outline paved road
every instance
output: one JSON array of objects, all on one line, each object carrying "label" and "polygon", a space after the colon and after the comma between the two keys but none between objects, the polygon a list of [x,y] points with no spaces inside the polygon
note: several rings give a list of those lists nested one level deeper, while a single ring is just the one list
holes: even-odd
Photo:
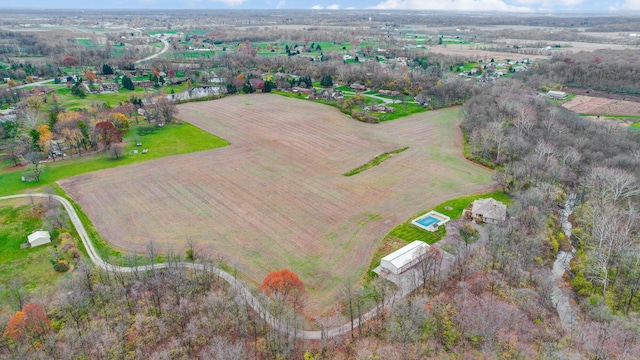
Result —
[{"label": "paved road", "polygon": [[[316,331],[293,328],[288,324],[283,324],[266,309],[246,287],[230,274],[220,269],[208,264],[184,262],[180,262],[171,265],[186,268],[211,271],[221,278],[228,282],[237,295],[238,300],[248,303],[258,315],[262,317],[270,326],[281,332],[300,339],[318,340],[336,337],[350,333],[352,327],[351,323],[320,331]],[[107,271],[128,273],[135,272],[141,272],[169,267],[166,263],[132,267],[126,267],[109,264],[102,259],[95,249],[91,240],[84,226],[72,205],[68,200],[60,196],[40,193],[33,194],[20,194],[0,197],[0,200],[35,197],[52,198],[60,202],[67,212],[83,243],[92,262],[98,267]],[[372,318],[378,313],[377,308],[363,315],[363,321],[367,321]],[[357,318],[352,325],[354,329],[358,327],[359,322]],[[392,306],[391,302],[386,306]]]},{"label": "paved road", "polygon": [[158,38],[159,40],[163,42],[164,46],[162,50],[161,51],[157,53],[142,59],[138,60],[135,62],[136,64],[148,61],[157,57],[168,51],[169,47],[169,43],[164,39],[162,38]]}]

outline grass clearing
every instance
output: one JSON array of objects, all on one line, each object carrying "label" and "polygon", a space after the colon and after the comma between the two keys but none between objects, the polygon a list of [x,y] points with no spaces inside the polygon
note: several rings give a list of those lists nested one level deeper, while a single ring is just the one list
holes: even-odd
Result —
[{"label": "grass clearing", "polygon": [[13,200],[0,200],[0,284],[9,285],[13,279],[19,280],[28,291],[33,291],[43,286],[52,284],[67,275],[55,272],[49,260],[51,256],[51,252],[57,241],[34,248],[21,249],[20,245],[27,242],[27,237],[30,233],[43,227],[42,214],[34,211],[28,200]]},{"label": "grass clearing", "polygon": [[361,173],[361,172],[371,168],[380,164],[394,155],[402,152],[408,149],[408,147],[404,147],[393,151],[387,152],[377,156],[373,159],[367,163],[344,174],[344,176],[352,176]]},{"label": "grass clearing", "polygon": [[[158,128],[151,134],[142,136],[138,134],[138,130],[152,125],[145,124],[133,124],[130,130],[124,137],[125,143],[124,156],[117,160],[111,159],[104,153],[71,157],[53,162],[46,163],[44,171],[39,182],[22,182],[20,177],[24,174],[22,170],[10,170],[0,171],[0,195],[8,195],[20,192],[30,188],[51,184],[60,179],[98,170],[136,163],[169,156],[207,150],[228,145],[227,141],[204,131],[188,123],[183,123],[177,124],[171,124],[162,128]],[[133,149],[150,149],[147,154],[133,154]],[[142,143],[142,147],[135,147],[138,142]]]}]

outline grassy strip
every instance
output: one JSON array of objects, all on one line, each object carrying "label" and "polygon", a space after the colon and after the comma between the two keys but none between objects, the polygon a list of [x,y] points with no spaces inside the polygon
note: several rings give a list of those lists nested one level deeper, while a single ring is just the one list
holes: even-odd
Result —
[{"label": "grassy strip", "polygon": [[442,203],[428,210],[419,213],[394,228],[383,240],[378,246],[375,251],[367,272],[363,277],[363,281],[366,285],[377,276],[373,271],[380,263],[381,258],[394,251],[416,240],[420,240],[430,244],[432,244],[442,239],[446,234],[445,226],[440,226],[436,232],[430,232],[411,224],[412,220],[433,210],[448,216],[454,221],[460,218],[463,210],[469,206],[475,199],[492,197],[498,201],[508,204],[510,201],[509,197],[502,191],[494,191],[494,192],[470,195],[452,199]]},{"label": "grassy strip", "polygon": [[[110,158],[104,153],[100,153],[51,162],[44,164],[45,169],[39,182],[21,182],[23,171],[19,170],[0,172],[0,195],[8,195],[20,192],[30,188],[53,184],[57,180],[89,172],[175,155],[207,150],[225,146],[229,144],[227,141],[200,129],[188,123],[171,124],[161,128],[154,127],[153,133],[142,136],[137,134],[139,129],[151,126],[146,124],[134,125],[125,137],[126,143],[124,151],[124,156],[116,160]],[[132,154],[138,142],[142,143],[142,148],[150,150],[147,154]]]},{"label": "grassy strip", "polygon": [[605,118],[620,119],[636,119],[640,120],[640,116],[636,115],[609,115],[595,114],[581,113],[580,116],[597,117]]},{"label": "grassy strip", "polygon": [[355,169],[349,171],[343,174],[345,176],[352,176],[369,169],[380,164],[395,154],[401,153],[409,148],[405,147],[393,151],[387,152],[377,156],[373,159],[367,163]]}]

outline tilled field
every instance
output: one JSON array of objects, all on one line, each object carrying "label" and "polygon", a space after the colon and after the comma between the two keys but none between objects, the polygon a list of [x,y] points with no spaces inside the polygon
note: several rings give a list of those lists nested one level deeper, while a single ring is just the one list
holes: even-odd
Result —
[{"label": "tilled field", "polygon": [[563,103],[562,106],[570,110],[580,114],[606,115],[627,116],[640,116],[640,103],[630,101],[604,98],[602,97],[593,97],[580,95],[576,95],[575,97]]},{"label": "tilled field", "polygon": [[[325,105],[268,94],[231,96],[215,101],[179,105],[180,118],[232,142],[229,147],[177,156],[82,175],[59,182],[62,186],[82,207],[104,238],[117,247],[142,252],[149,241],[154,241],[163,252],[171,248],[182,254],[188,239],[195,240],[201,248],[212,256],[222,258],[258,284],[269,271],[288,267],[301,277],[310,295],[307,309],[313,311],[326,310],[332,303],[339,284],[347,278],[358,279],[367,267],[377,243],[395,226],[415,214],[449,198],[488,189],[493,186],[490,172],[462,159],[457,108],[435,111],[376,125],[360,123]],[[349,177],[342,174],[367,162],[375,156],[405,146],[409,149],[362,173]]]}]

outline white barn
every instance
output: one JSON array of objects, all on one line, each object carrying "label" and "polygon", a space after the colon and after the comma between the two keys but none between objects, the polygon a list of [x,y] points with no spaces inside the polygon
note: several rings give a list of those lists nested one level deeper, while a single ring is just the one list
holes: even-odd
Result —
[{"label": "white barn", "polygon": [[423,257],[430,245],[422,241],[417,240],[382,258],[380,265],[383,271],[387,271],[394,274],[400,274],[418,263]]},{"label": "white barn", "polygon": [[548,95],[549,98],[558,100],[567,98],[567,94],[565,92],[559,91],[549,91],[547,95]]},{"label": "white barn", "polygon": [[28,235],[28,242],[30,247],[34,247],[46,244],[51,242],[50,236],[49,232],[41,230],[37,230],[32,233],[33,234]]}]

